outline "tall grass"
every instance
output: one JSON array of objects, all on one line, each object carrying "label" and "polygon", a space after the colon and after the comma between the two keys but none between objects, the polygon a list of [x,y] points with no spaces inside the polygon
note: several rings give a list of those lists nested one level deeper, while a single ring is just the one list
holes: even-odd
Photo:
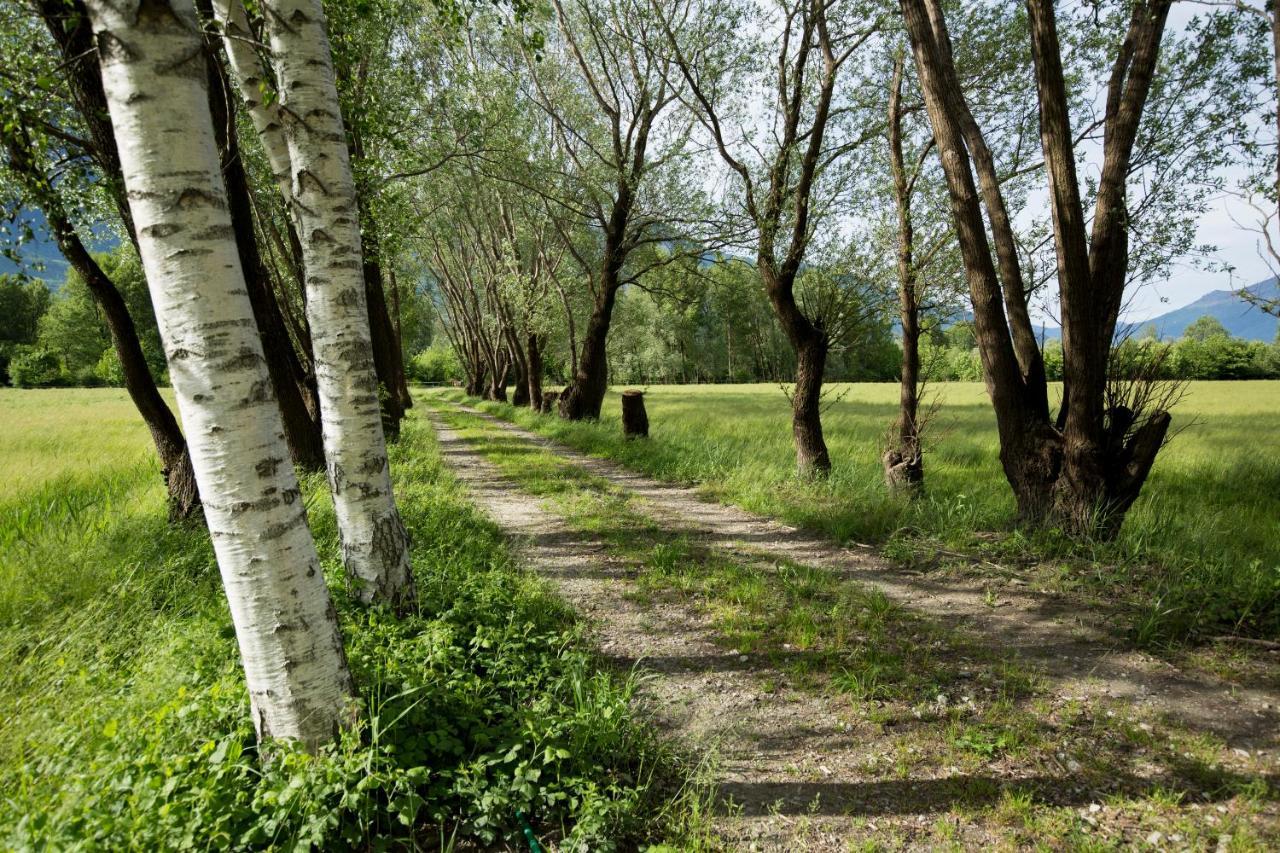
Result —
[{"label": "tall grass", "polygon": [[837,540],[887,544],[890,553],[906,559],[932,558],[939,549],[963,549],[990,557],[1040,561],[1057,583],[1106,601],[1120,595],[1132,610],[1126,617],[1137,640],[1153,644],[1197,634],[1231,632],[1275,636],[1280,628],[1280,382],[1195,382],[1174,414],[1178,433],[1161,455],[1117,542],[1079,544],[1050,531],[1014,532],[1014,504],[999,464],[994,415],[980,383],[950,383],[933,386],[943,403],[926,444],[926,494],[914,503],[893,497],[884,489],[879,459],[896,412],[896,386],[881,383],[831,386],[823,424],[834,467],[827,482],[797,480],[787,401],[777,385],[660,386],[647,389],[652,439],[632,443],[622,438],[618,397],[611,393],[600,423],[571,423],[491,403],[485,408],[585,451],[613,459],[662,479],[700,484],[710,495],[826,533]]}]

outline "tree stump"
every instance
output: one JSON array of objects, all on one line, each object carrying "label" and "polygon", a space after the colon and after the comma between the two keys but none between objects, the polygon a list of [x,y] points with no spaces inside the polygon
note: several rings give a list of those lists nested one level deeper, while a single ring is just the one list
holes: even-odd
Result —
[{"label": "tree stump", "polygon": [[648,438],[649,424],[644,403],[644,392],[637,390],[627,390],[622,393],[622,421],[625,438]]},{"label": "tree stump", "polygon": [[923,489],[923,459],[918,449],[905,452],[900,448],[893,448],[886,451],[882,458],[886,484],[892,493],[910,497],[917,497]]},{"label": "tree stump", "polygon": [[560,395],[558,391],[543,391],[540,408],[540,412],[544,414],[550,414],[556,411],[557,402]]}]

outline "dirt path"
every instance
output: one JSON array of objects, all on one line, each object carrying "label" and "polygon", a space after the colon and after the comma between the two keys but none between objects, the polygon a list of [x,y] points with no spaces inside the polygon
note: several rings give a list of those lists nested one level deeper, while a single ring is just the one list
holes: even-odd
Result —
[{"label": "dirt path", "polygon": [[707,501],[691,488],[656,481],[603,459],[591,457],[468,406],[456,406],[567,459],[646,501],[654,519],[665,527],[703,538],[709,544],[735,553],[762,554],[824,568],[878,588],[896,602],[964,630],[1026,662],[1053,680],[1058,695],[1118,699],[1223,737],[1231,746],[1246,749],[1270,749],[1280,745],[1280,698],[1274,692],[1228,684],[1206,674],[1181,671],[1165,661],[1125,646],[1094,613],[1082,613],[1058,596],[1010,590],[1003,590],[992,607],[986,583],[948,578],[939,583],[922,574],[898,568],[869,549],[844,549],[825,539],[727,505]]},{"label": "dirt path", "polygon": [[[548,579],[591,625],[603,653],[624,669],[638,664],[643,674],[641,700],[662,728],[706,758],[718,792],[717,828],[735,849],[845,850],[851,837],[876,838],[889,831],[910,846],[930,846],[930,823],[962,801],[968,807],[996,804],[1004,795],[1030,793],[1039,801],[1091,811],[1104,794],[1076,784],[1069,755],[1038,766],[991,763],[977,771],[929,763],[893,776],[893,738],[858,717],[847,702],[800,689],[762,656],[726,652],[706,611],[677,600],[640,601],[635,594],[635,565],[610,555],[603,542],[581,533],[520,488],[431,411],[444,458],[481,508],[514,538],[531,570]],[[458,406],[578,464],[641,499],[639,509],[665,530],[701,539],[707,546],[754,560],[764,555],[822,567],[884,591],[888,596],[1030,664],[1050,679],[1051,704],[1057,707],[1075,698],[1107,697],[1138,706],[1139,715],[1168,714],[1191,726],[1217,732],[1240,750],[1266,750],[1266,765],[1275,763],[1276,696],[1238,689],[1175,670],[1157,659],[1113,646],[1104,633],[1030,595],[1003,596],[995,609],[987,605],[984,590],[956,583],[943,586],[897,569],[868,550],[848,550],[764,518],[700,499],[693,490],[653,481],[604,460],[590,458],[471,408]],[[991,845],[990,826],[957,820],[954,840],[967,848]],[[1123,784],[1158,785],[1137,767]]]}]

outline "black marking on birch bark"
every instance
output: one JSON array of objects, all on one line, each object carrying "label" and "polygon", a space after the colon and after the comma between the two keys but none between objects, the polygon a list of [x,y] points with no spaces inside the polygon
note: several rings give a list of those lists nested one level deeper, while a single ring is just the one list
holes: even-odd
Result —
[{"label": "black marking on birch bark", "polygon": [[246,346],[240,349],[235,355],[216,365],[216,369],[220,371],[230,371],[251,370],[264,362],[263,355]]},{"label": "black marking on birch bark", "polygon": [[189,209],[200,207],[211,207],[218,210],[223,210],[227,207],[225,198],[222,194],[194,187],[190,187],[183,190],[179,195],[174,204],[180,208]]},{"label": "black marking on birch bark", "polygon": [[302,169],[297,172],[295,180],[301,192],[306,192],[308,183],[313,190],[323,196],[328,196],[329,192],[323,181],[311,171],[306,169]]},{"label": "black marking on birch bark", "polygon": [[335,298],[335,302],[344,307],[353,307],[359,305],[363,294],[355,288],[345,288],[336,294]]},{"label": "black marking on birch bark", "polygon": [[259,379],[252,384],[247,394],[240,402],[236,408],[240,409],[248,408],[272,401],[274,392],[269,379]]},{"label": "black marking on birch bark", "polygon": [[229,319],[210,322],[201,324],[200,328],[203,331],[218,329],[225,329],[241,327],[247,327],[256,323],[251,317],[247,319]]},{"label": "black marking on birch bark", "polygon": [[[284,459],[277,457],[269,457],[262,460],[255,465],[255,471],[260,477],[267,478],[274,477]],[[268,492],[275,492],[274,488]]]},{"label": "black marking on birch bark", "polygon": [[100,63],[104,66],[118,62],[129,62],[138,59],[138,54],[123,40],[106,29],[97,33],[96,40]]},{"label": "black marking on birch bark", "polygon": [[203,229],[192,235],[192,239],[201,240],[214,240],[229,239],[234,237],[234,229],[228,222],[227,224],[213,225]]},{"label": "black marking on birch bark", "polygon": [[189,248],[183,248],[169,254],[169,258],[182,257],[199,257],[212,254],[212,250],[201,248],[197,249]]},{"label": "black marking on birch bark", "polygon": [[156,72],[160,75],[199,81],[201,88],[207,87],[207,76],[203,44],[197,43],[197,45],[191,52],[168,63],[158,64]]},{"label": "black marking on birch bark", "polygon": [[387,461],[385,456],[380,454],[368,454],[364,458],[358,470],[364,474],[377,474],[387,469]]},{"label": "black marking on birch bark", "polygon": [[265,540],[273,540],[283,536],[295,528],[300,524],[305,524],[306,519],[305,512],[298,514],[286,521],[268,525],[261,536]]},{"label": "black marking on birch bark", "polygon": [[177,234],[183,230],[183,226],[177,223],[167,222],[160,222],[155,224],[143,227],[139,232],[140,236],[152,238],[161,239]]},{"label": "black marking on birch bark", "polygon": [[254,501],[238,501],[231,504],[226,507],[226,511],[232,516],[239,515],[251,510],[262,511],[267,511],[281,505],[282,501],[278,497],[270,496]]}]

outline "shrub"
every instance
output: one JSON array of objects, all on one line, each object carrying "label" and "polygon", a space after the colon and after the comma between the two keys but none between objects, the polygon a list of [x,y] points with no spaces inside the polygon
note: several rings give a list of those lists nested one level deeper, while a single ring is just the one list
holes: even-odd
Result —
[{"label": "shrub", "polygon": [[449,345],[434,345],[416,354],[411,358],[407,367],[407,372],[410,379],[417,382],[446,383],[464,379],[464,374],[461,364],[456,354]]},{"label": "shrub", "polygon": [[8,370],[11,382],[15,387],[30,388],[53,387],[66,383],[61,361],[57,354],[43,347],[37,346],[19,346],[14,348],[13,355],[8,365]]}]

